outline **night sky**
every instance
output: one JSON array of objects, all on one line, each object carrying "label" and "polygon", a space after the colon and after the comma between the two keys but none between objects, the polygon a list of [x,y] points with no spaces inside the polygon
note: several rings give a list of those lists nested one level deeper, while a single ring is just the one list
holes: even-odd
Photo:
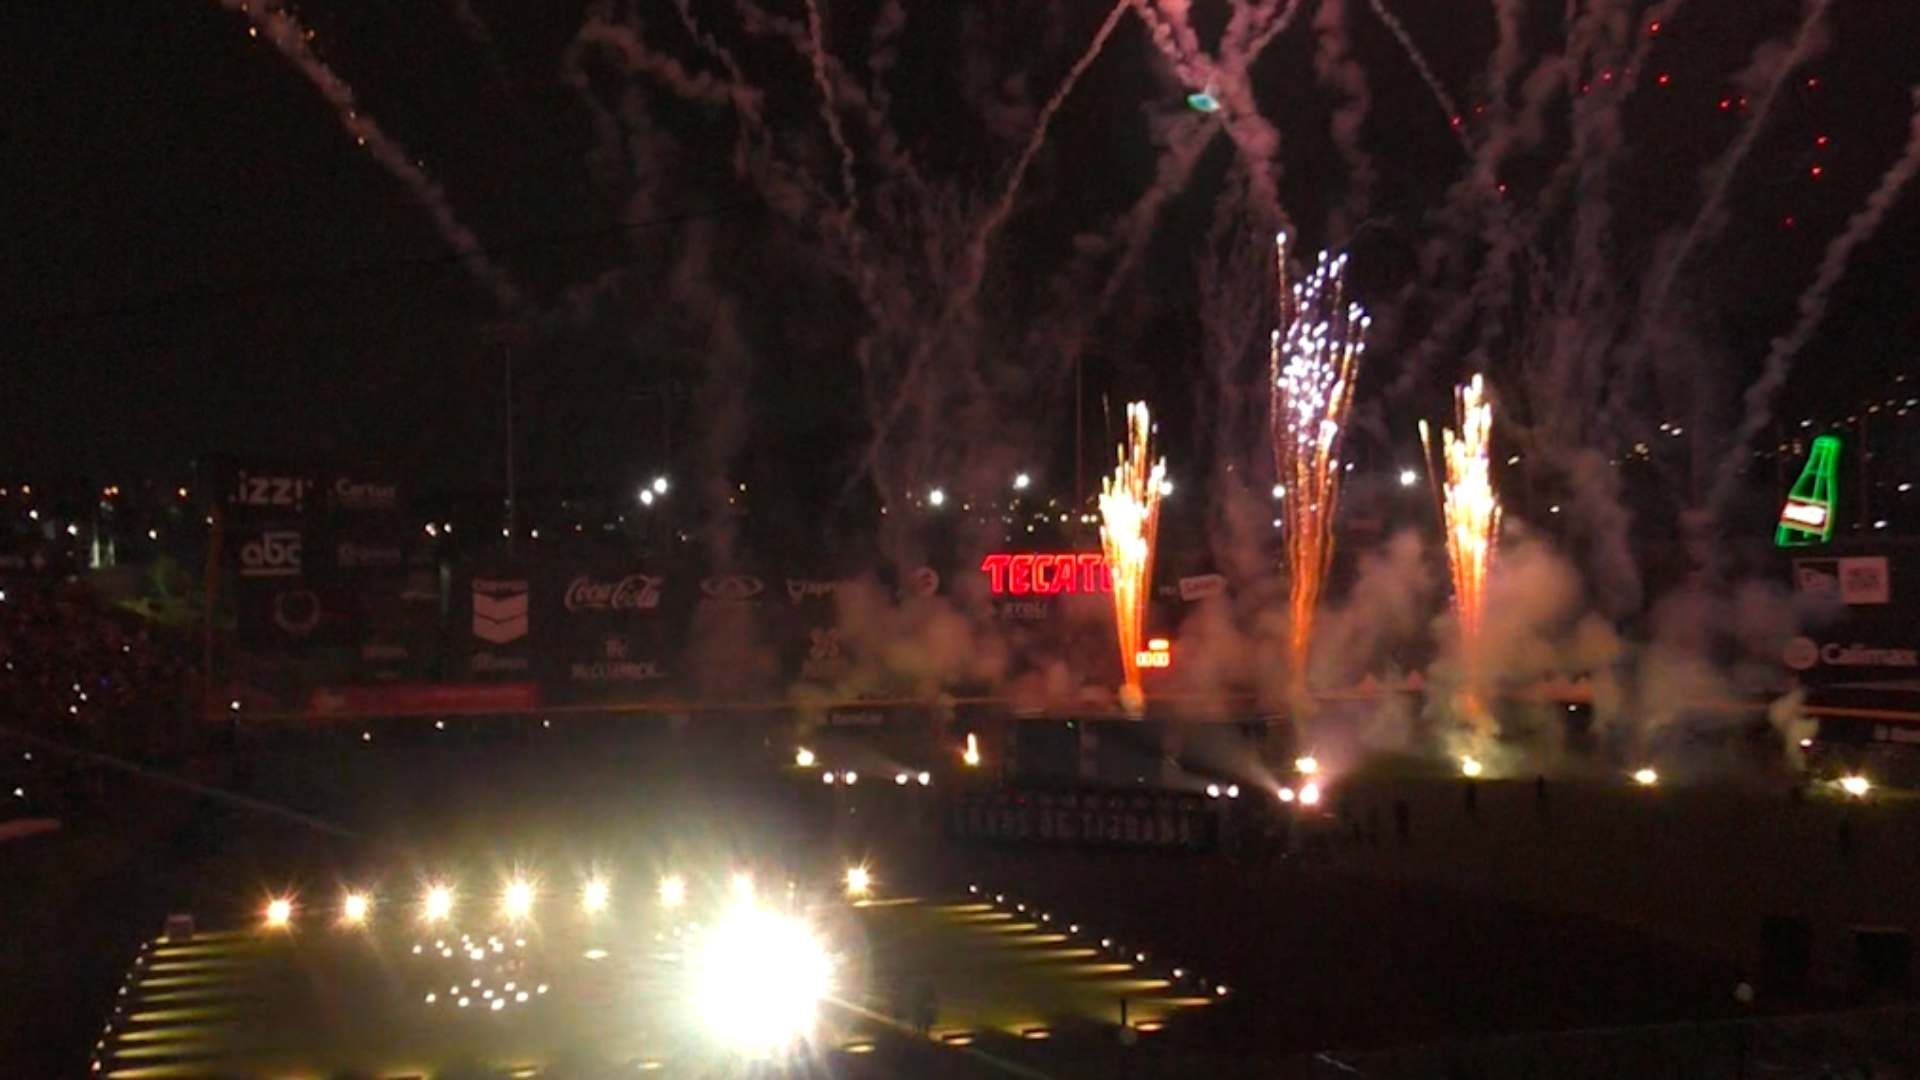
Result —
[{"label": "night sky", "polygon": [[[504,311],[455,258],[414,196],[348,135],[313,85],[233,12],[206,2],[33,5],[1,43],[6,270],[0,293],[0,472],[113,478],[172,468],[210,452],[387,462],[425,485],[483,485],[499,475]],[[615,77],[605,52],[588,55],[594,102],[617,111],[628,87],[647,90],[645,116],[628,117],[625,162],[599,153],[594,111],[561,72],[586,6],[507,0],[399,5],[350,0],[296,8],[318,54],[444,190],[450,206],[528,296],[514,350],[523,468],[532,483],[624,482],[661,465],[773,480],[824,494],[842,490],[873,430],[855,347],[870,322],[845,276],[815,256],[817,236],[732,168],[736,127],[726,108],[688,103],[644,76]],[[1203,122],[1183,106],[1184,87],[1130,12],[1060,112],[991,255],[963,363],[980,370],[992,431],[969,422],[964,441],[1010,447],[993,455],[941,443],[924,460],[945,471],[1027,459],[1055,472],[1071,468],[1071,366],[1034,329],[1084,318],[1115,263],[1091,259],[1068,285],[1078,238],[1104,231],[1154,176],[1157,126]],[[1920,61],[1899,4],[1836,4],[1829,47],[1794,76],[1730,191],[1728,229],[1694,257],[1678,291],[1699,348],[1674,367],[1703,400],[1738,394],[1830,239],[1901,150]],[[1314,78],[1313,0],[1253,68],[1260,109],[1282,132],[1280,197],[1309,246],[1351,243],[1357,285],[1381,319],[1361,396],[1359,456],[1384,458],[1410,442],[1413,417],[1437,414],[1471,341],[1388,396],[1433,313],[1420,262],[1464,159],[1437,104],[1364,1],[1343,6],[1372,100],[1360,137],[1380,176],[1363,227],[1337,219],[1350,179],[1328,131],[1338,94]],[[1229,140],[1219,135],[1160,214],[1150,242],[1078,346],[1085,363],[1088,458],[1106,462],[1102,406],[1145,395],[1161,407],[1171,455],[1262,456],[1261,446],[1218,447],[1223,388],[1255,386],[1261,358],[1212,351],[1197,268],[1226,234],[1270,227],[1248,204]],[[958,206],[979,207],[998,191],[1036,112],[1106,14],[1105,4],[912,5],[892,74],[891,127]],[[1743,123],[1728,80],[1760,42],[1792,32],[1795,2],[1687,7],[1656,49],[1625,123],[1627,150],[1608,193],[1617,262],[1632,269],[1660,231],[1686,221],[1700,201],[1697,174]],[[1913,191],[1857,257],[1785,397],[1794,416],[1839,413],[1910,361],[1918,322],[1906,254],[1920,234]],[[798,166],[831,193],[838,173],[805,64],[764,38],[736,54],[765,96],[770,158]],[[1489,4],[1390,1],[1464,112],[1487,96],[1479,81],[1495,37]],[[714,70],[663,2],[637,4],[650,46],[699,70]],[[873,12],[863,3],[827,6],[829,50],[863,66]],[[1565,138],[1549,134],[1546,152],[1518,156],[1501,171],[1520,199],[1543,179]],[[1524,36],[1529,58],[1560,46],[1559,5],[1538,5]],[[706,26],[732,43],[746,40],[731,4],[694,3]],[[891,275],[932,242],[921,235],[873,264]],[[608,285],[589,306],[565,299],[605,276]],[[1201,3],[1202,34],[1217,33],[1223,13]]]}]

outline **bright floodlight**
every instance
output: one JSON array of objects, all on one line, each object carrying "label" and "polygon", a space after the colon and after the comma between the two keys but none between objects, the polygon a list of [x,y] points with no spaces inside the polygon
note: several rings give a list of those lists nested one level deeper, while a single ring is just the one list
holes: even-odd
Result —
[{"label": "bright floodlight", "polygon": [[1024,471],[1015,475],[1012,484],[1013,488],[1018,491],[1022,491],[1027,490],[1031,483],[1031,479],[1029,474]]},{"label": "bright floodlight", "polygon": [[1206,785],[1205,791],[1208,797],[1216,799],[1220,797],[1221,793],[1221,787],[1216,783],[1210,783]]},{"label": "bright floodlight", "polygon": [[663,476],[657,476],[652,480],[651,487],[652,491],[658,495],[663,495],[667,493],[669,489],[669,482],[667,477]]},{"label": "bright floodlight", "polygon": [[341,909],[341,923],[352,926],[364,925],[370,912],[371,901],[367,894],[356,891],[349,891],[343,898]]},{"label": "bright floodlight", "polygon": [[686,888],[684,879],[677,875],[669,875],[660,880],[657,891],[660,902],[666,908],[677,908],[685,902]]},{"label": "bright floodlight", "polygon": [[1467,756],[1460,759],[1460,771],[1463,776],[1470,778],[1476,778],[1482,775],[1484,768],[1481,762],[1473,757]]},{"label": "bright floodlight", "polygon": [[1160,493],[1162,497],[1171,496],[1174,492],[1174,483],[1171,478],[1163,478],[1160,483]]},{"label": "bright floodlight", "polygon": [[743,870],[734,872],[730,881],[730,892],[736,900],[744,902],[751,901],[755,894],[755,884],[752,873],[748,871]]},{"label": "bright floodlight", "polygon": [[1293,788],[1283,786],[1278,791],[1278,797],[1281,802],[1286,803],[1293,803],[1297,797]]},{"label": "bright floodlight", "polygon": [[930,772],[924,770],[917,773],[916,778],[917,783],[921,786],[930,786],[932,778]]},{"label": "bright floodlight", "polygon": [[501,912],[509,920],[524,920],[531,915],[535,900],[535,887],[531,881],[523,878],[514,878],[507,883],[502,892],[501,899]]},{"label": "bright floodlight", "polygon": [[1658,784],[1659,778],[1657,771],[1650,767],[1642,767],[1631,775],[1636,784],[1649,787]]},{"label": "bright floodlight", "polygon": [[583,910],[588,914],[600,914],[608,908],[610,901],[610,884],[604,877],[595,877],[587,881],[582,887],[581,902]]},{"label": "bright floodlight", "polygon": [[796,750],[794,757],[795,764],[803,769],[815,765],[816,757],[813,751],[805,747],[801,747]]},{"label": "bright floodlight", "polygon": [[1299,802],[1303,805],[1308,806],[1318,805],[1321,800],[1321,790],[1318,784],[1310,782],[1301,786],[1298,793]]},{"label": "bright floodlight", "polygon": [[905,786],[910,782],[911,778],[909,774],[903,771],[896,774],[894,779],[897,786]]},{"label": "bright floodlight", "polygon": [[963,763],[970,767],[976,767],[981,764],[982,758],[976,734],[970,732],[966,735],[965,746],[962,756]]},{"label": "bright floodlight", "polygon": [[1400,486],[1407,488],[1414,486],[1417,482],[1418,476],[1414,469],[1407,468],[1400,471],[1398,478]]},{"label": "bright floodlight", "polygon": [[1238,784],[1229,784],[1226,789],[1226,794],[1229,799],[1238,799],[1240,795],[1240,789]]},{"label": "bright floodlight", "polygon": [[863,897],[869,894],[872,884],[870,871],[864,866],[858,865],[847,868],[845,876],[845,884],[847,895],[855,897]]},{"label": "bright floodlight", "polygon": [[938,507],[942,506],[946,499],[946,495],[943,489],[935,488],[928,493],[928,502],[931,506]]},{"label": "bright floodlight", "polygon": [[1310,776],[1316,775],[1320,767],[1316,757],[1310,754],[1296,758],[1294,765],[1297,772],[1303,775]]},{"label": "bright floodlight", "polygon": [[283,897],[276,897],[269,900],[264,912],[264,922],[269,929],[285,929],[290,923],[293,912],[293,905],[290,899]]},{"label": "bright floodlight", "polygon": [[1872,786],[1870,781],[1865,776],[1857,774],[1851,774],[1842,778],[1839,782],[1842,789],[1847,795],[1856,798],[1864,798],[1870,791]]},{"label": "bright floodlight", "polygon": [[432,884],[424,892],[421,904],[421,912],[423,920],[430,923],[442,921],[450,916],[454,907],[455,894],[450,886],[442,884]]},{"label": "bright floodlight", "polygon": [[842,781],[847,785],[851,786],[858,782],[859,774],[853,770],[846,770],[842,775]]},{"label": "bright floodlight", "polygon": [[643,506],[651,506],[655,500],[655,495],[651,488],[642,488],[639,493],[639,500]]},{"label": "bright floodlight", "polygon": [[776,1053],[807,1037],[813,1030],[820,1001],[832,990],[833,962],[818,934],[800,918],[742,903],[731,906],[721,919],[700,937],[690,967],[690,1003],[705,1032],[730,1049],[753,1057]]}]

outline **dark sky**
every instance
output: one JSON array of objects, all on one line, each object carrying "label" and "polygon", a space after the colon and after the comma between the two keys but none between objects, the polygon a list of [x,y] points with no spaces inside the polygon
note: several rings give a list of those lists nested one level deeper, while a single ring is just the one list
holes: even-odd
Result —
[{"label": "dark sky", "polygon": [[[430,483],[480,483],[498,471],[502,362],[489,330],[504,313],[467,275],[408,191],[352,141],[307,80],[214,0],[31,5],[0,38],[5,277],[0,279],[0,474],[119,476],[175,467],[206,451],[389,461]],[[808,260],[809,238],[731,176],[726,115],[657,95],[649,120],[663,132],[658,155],[610,169],[594,163],[592,117],[558,73],[585,6],[520,0],[472,0],[488,39],[462,27],[455,4],[346,1],[300,9],[321,56],[355,87],[361,105],[418,158],[466,223],[544,312],[568,289],[626,267],[617,295],[585,320],[544,319],[516,355],[525,466],[536,480],[598,483],[654,467],[663,393],[680,417],[676,442],[700,442],[702,389],[712,380],[742,380],[747,436],[728,467],[759,474],[814,457],[838,471],[866,424],[852,351],[863,317],[844,284]],[[1686,290],[1714,347],[1712,386],[1737,390],[1835,231],[1902,147],[1909,84],[1920,79],[1911,29],[1896,0],[1839,3],[1833,45],[1792,88],[1736,184],[1727,236],[1701,253]],[[1178,87],[1131,14],[1061,113],[993,261],[986,295],[998,318],[1048,319],[1040,287],[1066,263],[1072,237],[1128,203],[1152,175],[1148,124],[1181,115]],[[1015,146],[965,110],[1001,77],[1029,72],[1009,98],[1044,99],[1105,8],[994,3],[913,12],[896,81],[895,126],[958,190],[993,191]],[[1615,210],[1623,249],[1691,211],[1699,163],[1729,141],[1740,119],[1715,105],[1755,44],[1790,27],[1795,4],[1768,2],[1690,8],[1653,61],[1675,84],[1637,99]],[[1233,198],[1226,140],[1216,139],[1088,350],[1089,391],[1165,400],[1174,447],[1199,429],[1207,370],[1192,271],[1222,198]],[[1348,0],[1347,12],[1375,100],[1362,137],[1382,173],[1372,226],[1355,241],[1355,271],[1382,307],[1401,297],[1461,159],[1432,100],[1364,3]],[[1911,364],[1917,325],[1907,253],[1920,233],[1911,192],[1876,243],[1861,251],[1789,398],[1831,410],[1875,390],[1892,364]],[[1325,127],[1332,96],[1313,81],[1311,35],[1303,17],[1255,69],[1263,110],[1284,132],[1282,196],[1315,244],[1345,181]],[[1390,2],[1464,107],[1493,38],[1487,5]],[[782,150],[832,176],[803,67],[743,50],[765,87]],[[673,294],[668,274],[694,231],[717,253],[711,283],[745,341],[746,366],[713,372],[714,321]],[[1008,423],[1042,460],[1066,461],[1066,399],[1039,391],[1008,406]],[[830,5],[832,40],[860,55],[866,5]],[[691,55],[664,2],[658,8],[662,52]],[[1418,335],[1411,328],[1375,352],[1378,380]],[[727,28],[727,4],[694,5]]]}]

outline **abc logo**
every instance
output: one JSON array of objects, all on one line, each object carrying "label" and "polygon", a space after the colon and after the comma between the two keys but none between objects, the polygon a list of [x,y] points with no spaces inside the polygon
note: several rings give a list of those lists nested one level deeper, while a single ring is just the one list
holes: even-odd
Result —
[{"label": "abc logo", "polygon": [[301,573],[302,536],[294,531],[268,531],[242,545],[239,554],[241,575],[247,577],[265,577],[294,576]]}]

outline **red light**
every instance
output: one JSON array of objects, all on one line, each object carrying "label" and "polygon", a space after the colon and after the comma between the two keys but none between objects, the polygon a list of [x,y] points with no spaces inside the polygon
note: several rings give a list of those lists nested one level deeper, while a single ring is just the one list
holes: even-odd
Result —
[{"label": "red light", "polygon": [[1657,75],[1657,84],[1661,86],[1668,86],[1672,80],[1669,73],[1663,72]]},{"label": "red light", "polygon": [[1730,110],[1732,103],[1731,99],[1727,98],[1722,98],[1719,102],[1718,106],[1720,110],[1725,111]]},{"label": "red light", "polygon": [[1826,147],[1830,141],[1829,136],[1823,134],[1817,137],[1815,141],[1817,147]]},{"label": "red light", "polygon": [[1614,77],[1614,75],[1611,69],[1604,69],[1601,76],[1603,82],[1611,83]]},{"label": "red light", "polygon": [[1450,117],[1450,126],[1457,129],[1462,126],[1463,120],[1461,116],[1456,114]]},{"label": "red light", "polygon": [[1810,167],[1809,172],[1811,177],[1817,179],[1823,174],[1823,167],[1817,164]]},{"label": "red light", "polygon": [[1651,35],[1656,35],[1660,32],[1662,25],[1660,21],[1652,21],[1647,28],[1647,32]]},{"label": "red light", "polygon": [[1783,218],[1783,228],[1792,229],[1796,226],[1796,220],[1791,214]]},{"label": "red light", "polygon": [[992,553],[983,558],[980,569],[989,575],[991,592],[996,595],[1055,595],[1065,593],[1109,593],[1113,590],[1111,572],[1102,553]]},{"label": "red light", "polygon": [[1820,80],[1816,77],[1809,77],[1806,81],[1806,87],[1809,89],[1818,89]]}]

